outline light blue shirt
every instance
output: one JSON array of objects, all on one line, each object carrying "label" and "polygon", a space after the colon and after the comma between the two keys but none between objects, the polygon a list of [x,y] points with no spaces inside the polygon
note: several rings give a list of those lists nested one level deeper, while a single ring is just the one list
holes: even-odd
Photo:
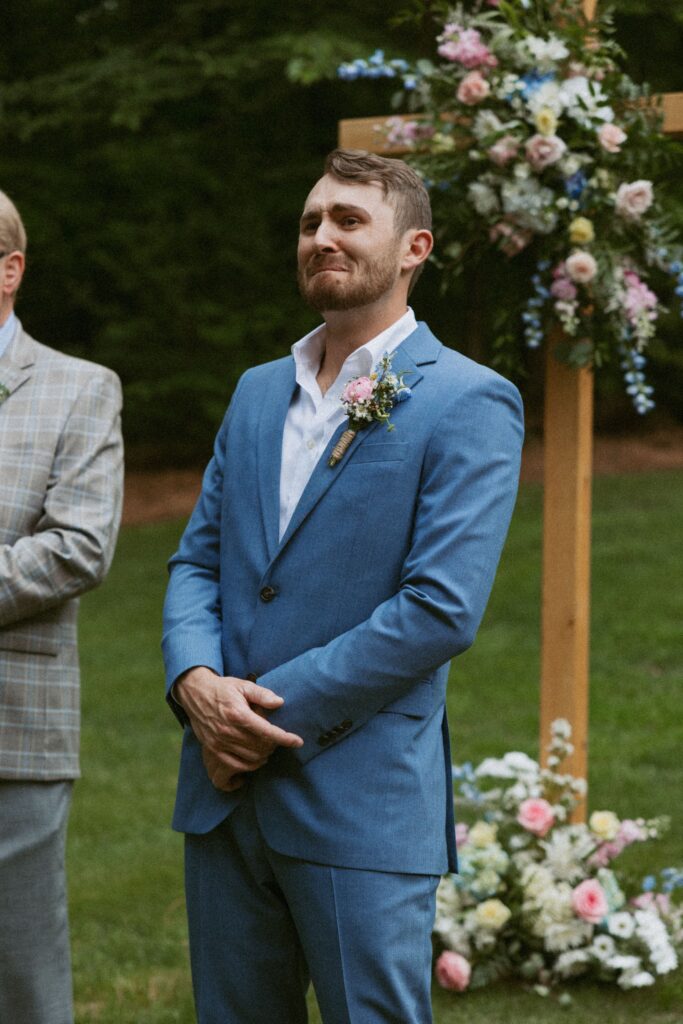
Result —
[{"label": "light blue shirt", "polygon": [[0,327],[0,357],[4,354],[14,335],[18,322],[16,316],[12,310],[4,323]]}]

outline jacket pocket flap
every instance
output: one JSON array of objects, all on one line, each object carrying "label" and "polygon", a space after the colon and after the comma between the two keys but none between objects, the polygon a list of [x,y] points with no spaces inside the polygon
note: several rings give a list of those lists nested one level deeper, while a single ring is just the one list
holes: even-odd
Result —
[{"label": "jacket pocket flap", "polygon": [[31,629],[26,627],[7,629],[0,629],[0,651],[7,651],[30,654],[37,654],[51,656],[56,656],[59,652],[60,646],[58,637],[53,630],[47,631],[44,627]]},{"label": "jacket pocket flap", "polygon": [[402,461],[406,459],[411,445],[406,442],[367,442],[357,448],[352,457],[352,463],[360,463],[392,461]]}]

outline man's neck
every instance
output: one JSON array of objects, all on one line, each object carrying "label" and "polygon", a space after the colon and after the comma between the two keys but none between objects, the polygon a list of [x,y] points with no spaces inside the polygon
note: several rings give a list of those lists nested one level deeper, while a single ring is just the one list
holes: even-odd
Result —
[{"label": "man's neck", "polygon": [[318,384],[323,395],[336,379],[345,361],[352,352],[361,347],[397,322],[407,311],[405,299],[388,306],[372,304],[347,310],[325,312],[325,348],[317,378]]},{"label": "man's neck", "polygon": [[13,302],[0,302],[0,327],[4,326],[4,325],[13,312]]}]

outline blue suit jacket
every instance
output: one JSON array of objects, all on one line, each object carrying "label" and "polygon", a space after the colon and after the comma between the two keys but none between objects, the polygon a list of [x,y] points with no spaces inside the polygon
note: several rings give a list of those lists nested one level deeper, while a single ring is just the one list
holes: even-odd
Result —
[{"label": "blue suit jacket", "polygon": [[[168,689],[189,666],[207,665],[218,673],[243,677],[251,673],[286,700],[270,720],[305,739],[299,751],[279,749],[248,783],[266,842],[283,854],[340,866],[403,872],[441,873],[455,864],[448,738],[444,705],[449,659],[470,647],[484,611],[515,500],[523,429],[521,400],[515,387],[492,371],[442,346],[423,323],[395,352],[393,369],[404,372],[413,395],[392,410],[393,432],[375,423],[358,434],[340,464],[330,469],[326,460],[344,427],[338,429],[316,467],[282,540],[278,542],[279,488],[283,424],[296,384],[292,357],[252,368],[241,378],[217,438],[200,497],[170,567],[163,640]],[[216,790],[206,775],[198,744],[180,708],[169,698],[185,729],[173,827],[191,833],[206,833],[223,820],[245,795]]]}]

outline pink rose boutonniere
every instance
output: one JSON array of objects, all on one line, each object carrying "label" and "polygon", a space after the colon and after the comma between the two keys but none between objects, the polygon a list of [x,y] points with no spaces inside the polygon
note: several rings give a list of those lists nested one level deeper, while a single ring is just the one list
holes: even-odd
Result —
[{"label": "pink rose boutonniere", "polygon": [[403,382],[404,373],[395,374],[391,369],[392,356],[385,354],[371,374],[352,379],[346,384],[340,399],[349,418],[348,426],[333,449],[328,462],[329,467],[334,467],[342,458],[357,433],[374,422],[386,422],[388,430],[393,430],[394,426],[390,421],[391,411],[394,405],[409,398],[411,394],[410,388]]}]

